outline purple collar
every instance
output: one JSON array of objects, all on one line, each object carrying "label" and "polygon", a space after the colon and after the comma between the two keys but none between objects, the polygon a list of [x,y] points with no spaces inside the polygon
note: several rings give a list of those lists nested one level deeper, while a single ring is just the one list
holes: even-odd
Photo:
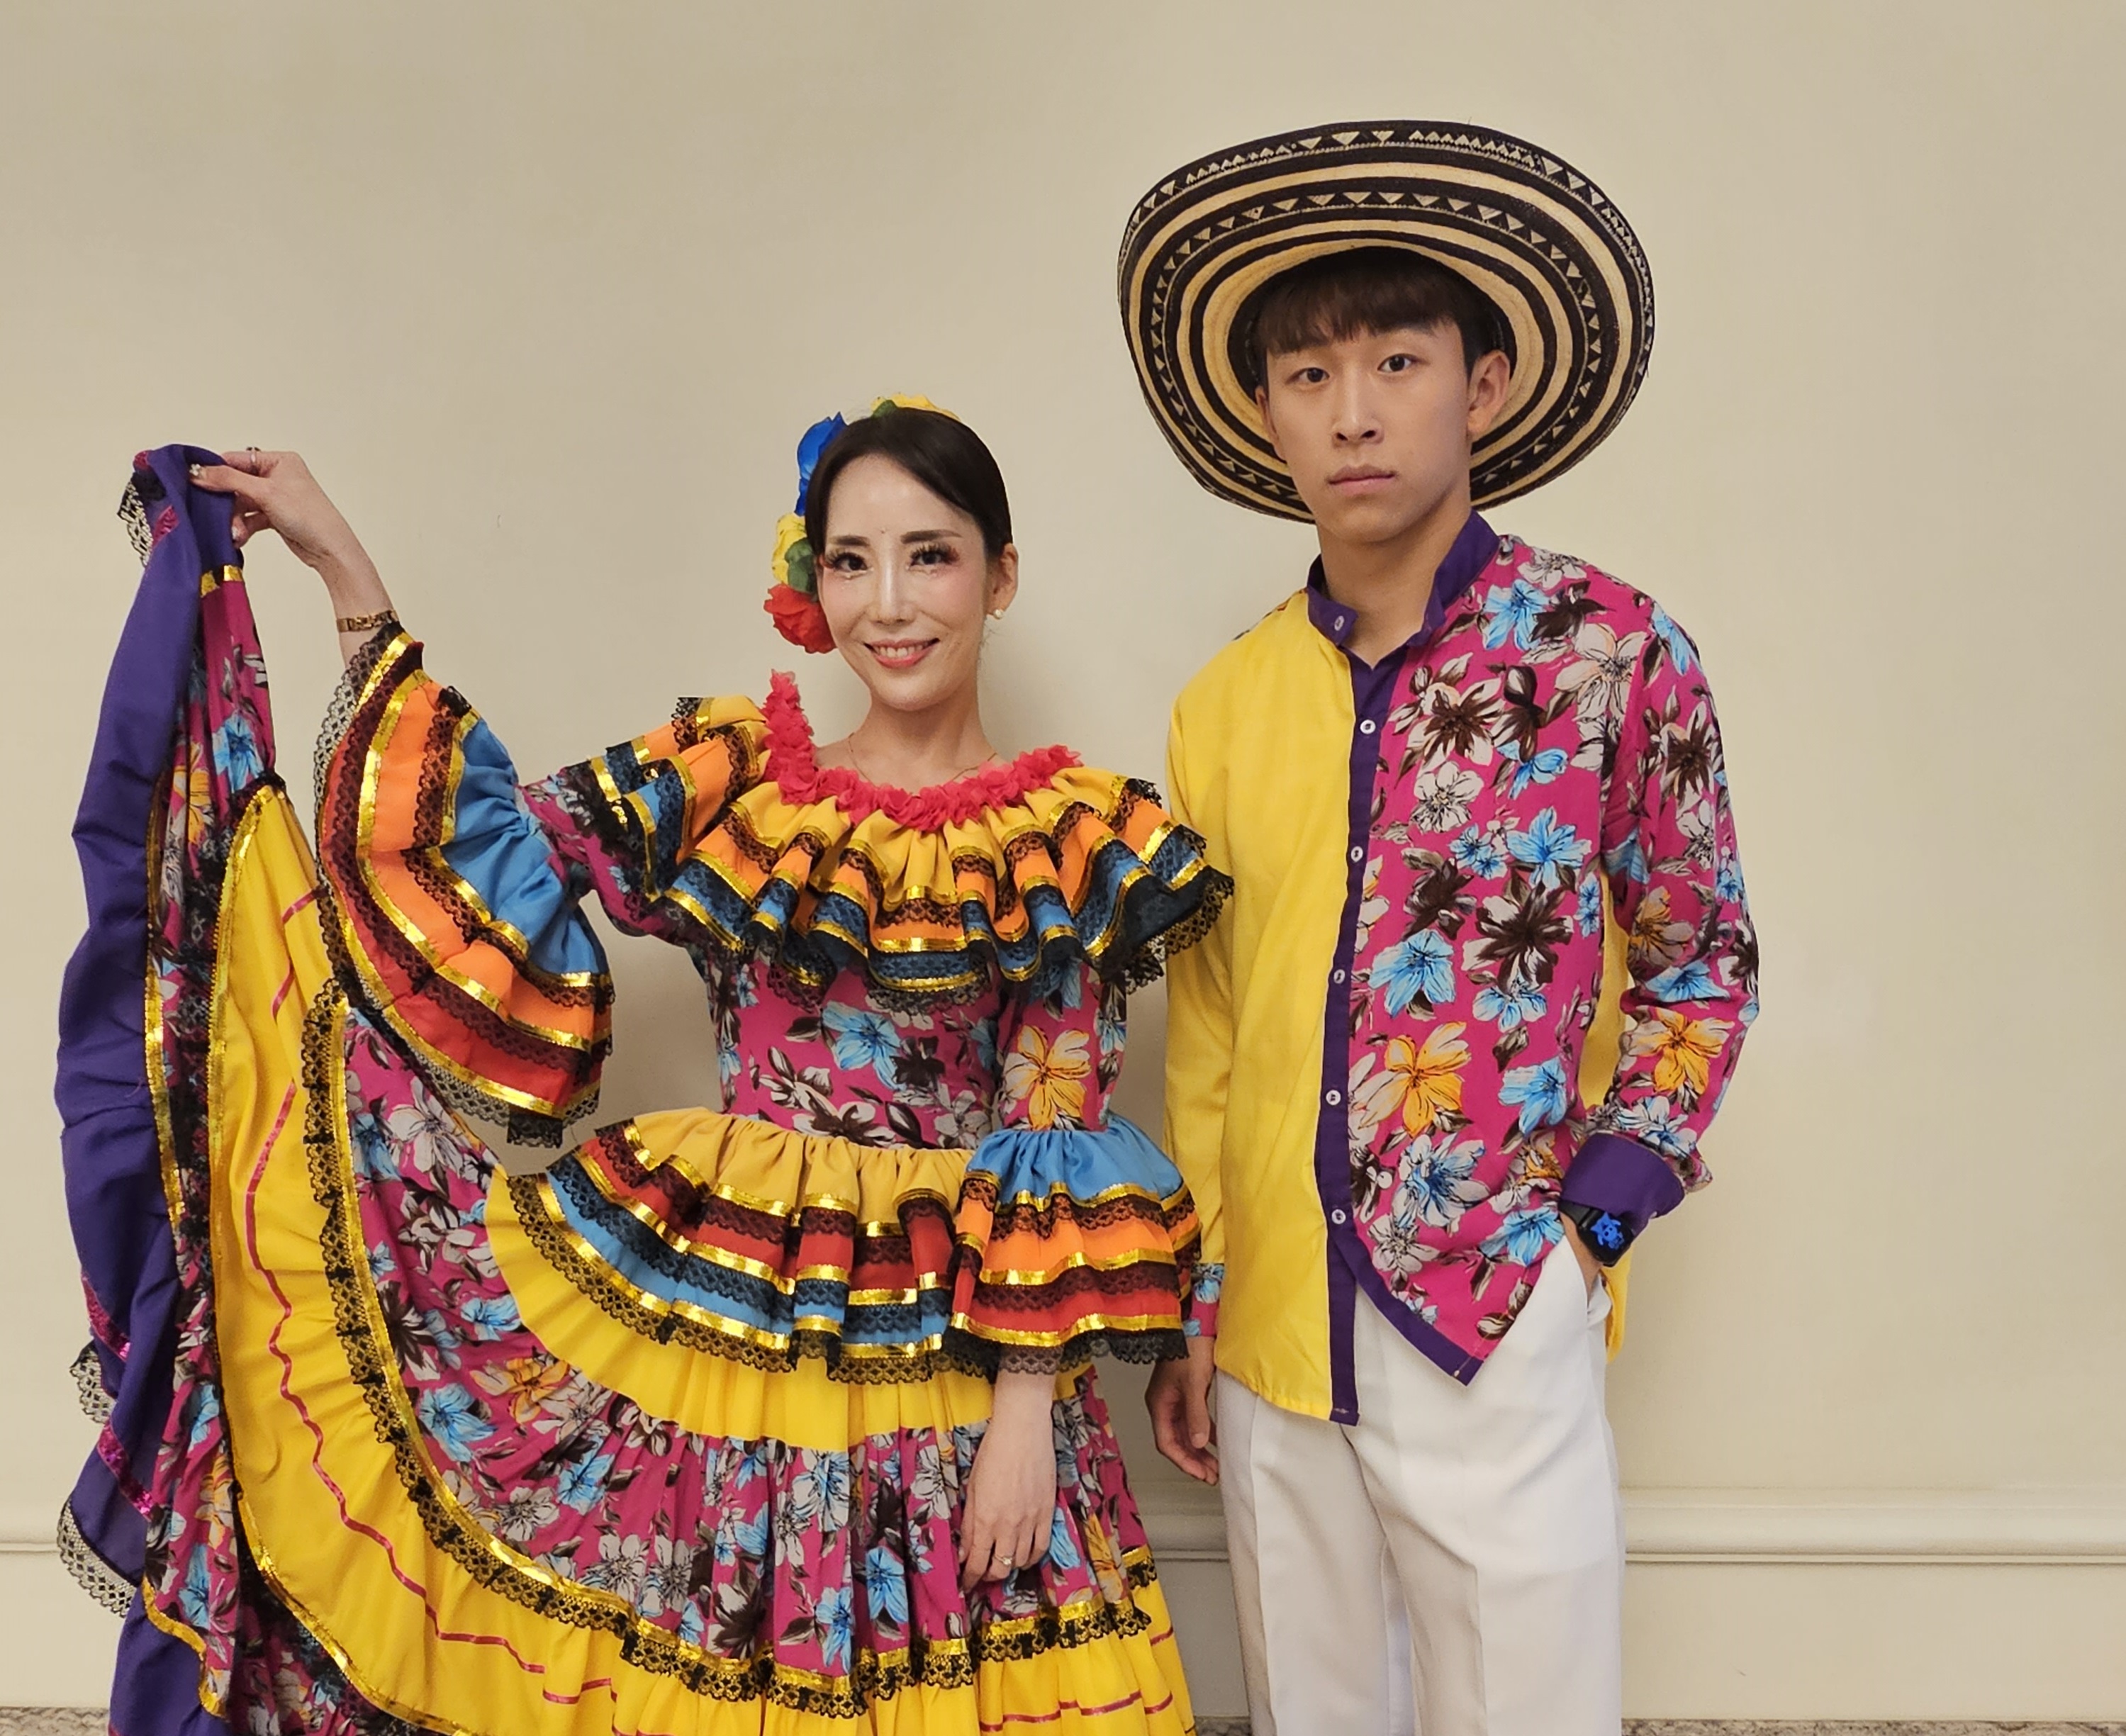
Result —
[{"label": "purple collar", "polygon": [[[1496,555],[1500,539],[1480,515],[1472,511],[1436,573],[1422,625],[1410,644],[1422,644],[1438,631],[1448,610]],[[1322,564],[1318,556],[1311,567],[1307,584],[1307,608],[1312,625],[1340,649],[1345,648],[1357,625],[1357,611],[1336,601],[1327,592]]]}]

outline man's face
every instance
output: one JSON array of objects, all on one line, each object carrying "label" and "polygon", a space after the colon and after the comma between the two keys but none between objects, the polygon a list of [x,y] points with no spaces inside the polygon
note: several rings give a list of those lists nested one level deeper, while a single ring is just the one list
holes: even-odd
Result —
[{"label": "man's face", "polygon": [[1325,540],[1365,545],[1391,541],[1427,519],[1467,485],[1472,443],[1488,429],[1504,402],[1510,372],[1504,353],[1493,351],[1467,370],[1459,330],[1450,321],[1429,328],[1406,328],[1331,342],[1267,357],[1264,386],[1256,395],[1272,440]]}]

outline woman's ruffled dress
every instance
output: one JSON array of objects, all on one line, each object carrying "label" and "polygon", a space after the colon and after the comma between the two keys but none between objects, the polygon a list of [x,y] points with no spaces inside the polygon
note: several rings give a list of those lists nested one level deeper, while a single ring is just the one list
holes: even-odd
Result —
[{"label": "woman's ruffled dress", "polygon": [[[683,701],[664,729],[527,785],[484,722],[388,629],[350,667],[319,743],[315,854],[276,776],[263,668],[222,501],[188,488],[186,448],[142,455],[129,494],[147,565],[109,687],[78,836],[92,916],[64,993],[59,1087],[69,1192],[95,1337],[77,1371],[103,1431],[61,1526],[69,1559],[127,1616],[111,1716],[120,1734],[432,1729],[495,1736],[763,1731],[1187,1730],[1192,1726],[1171,1629],[1089,1355],[1153,1358],[1183,1349],[1196,1248],[1193,1207],[1172,1163],[1106,1103],[1122,1058],[1124,993],[1207,926],[1228,886],[1148,789],[1052,751],[912,795],[819,767],[794,691],[779,677],[766,701]],[[681,946],[707,985],[725,1107],[650,1114],[589,1132],[613,999],[591,900],[619,930]],[[1046,1558],[1004,1582],[960,1591],[955,1538],[999,1366],[1054,1374],[1057,1498]],[[465,1118],[572,1149],[541,1173],[508,1174]]]}]

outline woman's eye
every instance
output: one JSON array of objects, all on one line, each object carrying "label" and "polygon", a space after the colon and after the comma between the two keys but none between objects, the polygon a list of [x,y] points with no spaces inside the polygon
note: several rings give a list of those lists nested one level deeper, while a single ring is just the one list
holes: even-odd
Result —
[{"label": "woman's eye", "polygon": [[954,557],[953,552],[948,546],[943,545],[924,545],[914,551],[912,557],[913,564],[919,565],[933,565],[950,564]]},{"label": "woman's eye", "polygon": [[829,570],[846,576],[863,571],[865,563],[862,556],[848,551],[844,551],[830,556],[827,564]]}]

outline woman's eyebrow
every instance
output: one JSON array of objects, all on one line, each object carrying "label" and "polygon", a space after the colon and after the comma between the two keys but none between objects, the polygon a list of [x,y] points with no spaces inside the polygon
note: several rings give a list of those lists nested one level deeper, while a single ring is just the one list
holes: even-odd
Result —
[{"label": "woman's eyebrow", "polygon": [[951,539],[956,533],[948,529],[913,531],[903,534],[902,541],[905,544]]}]

